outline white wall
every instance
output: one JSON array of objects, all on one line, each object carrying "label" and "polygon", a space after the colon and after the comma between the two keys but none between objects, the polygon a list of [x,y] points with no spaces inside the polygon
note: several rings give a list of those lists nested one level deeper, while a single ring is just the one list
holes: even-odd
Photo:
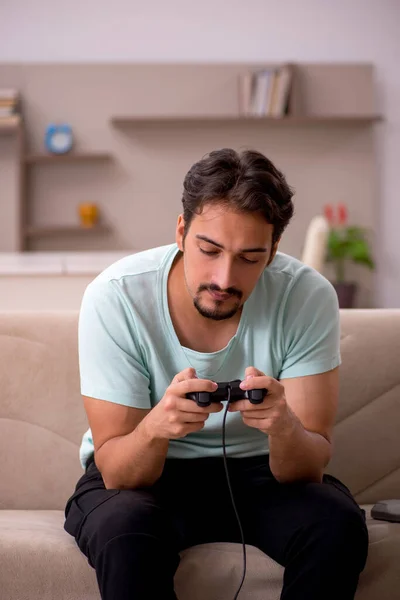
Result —
[{"label": "white wall", "polygon": [[400,207],[397,188],[400,150],[400,70],[397,65],[400,58],[400,0],[306,0],[205,0],[199,1],[180,0],[136,2],[132,0],[70,0],[64,3],[47,0],[0,0],[0,62],[7,62],[115,62],[193,62],[258,61],[267,60],[373,62],[377,68],[378,107],[387,120],[379,127],[378,152],[381,179],[377,197],[376,235],[380,238],[377,277],[377,305],[385,307],[400,307]]}]

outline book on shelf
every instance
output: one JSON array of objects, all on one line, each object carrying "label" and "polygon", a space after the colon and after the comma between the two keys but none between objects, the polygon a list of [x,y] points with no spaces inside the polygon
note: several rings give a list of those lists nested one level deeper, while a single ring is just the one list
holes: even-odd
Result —
[{"label": "book on shelf", "polygon": [[11,88],[0,88],[0,118],[6,118],[10,117],[19,113],[20,109],[20,99],[18,90]]},{"label": "book on shelf", "polygon": [[291,87],[293,78],[293,66],[290,64],[285,64],[279,67],[274,67],[262,69],[257,71],[244,73],[239,75],[239,113],[244,116],[261,117],[265,116],[279,118],[287,114],[289,104]]}]

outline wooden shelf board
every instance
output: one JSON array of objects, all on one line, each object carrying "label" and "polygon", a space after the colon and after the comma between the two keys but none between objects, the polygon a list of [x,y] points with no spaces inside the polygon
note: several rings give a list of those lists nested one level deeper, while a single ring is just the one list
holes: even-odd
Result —
[{"label": "wooden shelf board", "polygon": [[32,226],[25,229],[25,237],[34,237],[75,234],[85,234],[85,235],[93,233],[105,233],[110,231],[110,227],[104,224],[99,224],[92,227],[84,227],[79,225],[73,226]]},{"label": "wooden shelf board", "polygon": [[39,164],[50,163],[54,164],[59,163],[74,163],[85,162],[106,161],[112,159],[112,155],[108,153],[88,153],[69,153],[62,155],[57,155],[42,153],[26,155],[24,159],[26,164]]},{"label": "wooden shelf board", "polygon": [[210,122],[214,122],[263,123],[267,125],[291,125],[326,124],[369,124],[383,120],[382,116],[378,115],[343,115],[321,116],[287,116],[283,117],[255,116],[216,115],[180,116],[131,116],[111,117],[111,124],[122,127],[142,124],[147,123],[151,124],[197,122],[205,123]]}]

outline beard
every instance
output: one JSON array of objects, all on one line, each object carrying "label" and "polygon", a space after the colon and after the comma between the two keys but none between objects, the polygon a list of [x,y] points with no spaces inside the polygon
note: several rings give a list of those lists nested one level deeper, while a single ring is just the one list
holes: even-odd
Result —
[{"label": "beard", "polygon": [[[204,284],[200,285],[196,295],[193,299],[193,303],[199,314],[205,318],[217,321],[226,320],[232,318],[238,311],[241,307],[242,292],[233,288],[230,288],[224,291],[217,286],[212,284],[209,285]],[[204,305],[200,295],[202,291],[206,291],[208,290],[227,293],[231,294],[231,297],[236,297],[237,301],[230,308],[224,309],[223,307],[226,302],[221,300],[214,300],[214,307],[209,307]]]}]

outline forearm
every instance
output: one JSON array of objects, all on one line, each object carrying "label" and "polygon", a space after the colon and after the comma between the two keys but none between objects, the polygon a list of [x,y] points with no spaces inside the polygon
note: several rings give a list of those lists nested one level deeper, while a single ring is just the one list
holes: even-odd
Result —
[{"label": "forearm", "polygon": [[283,483],[300,480],[321,482],[324,468],[329,462],[331,455],[331,443],[324,437],[317,433],[306,430],[298,418],[294,416],[292,427],[278,435],[269,437],[270,459],[270,467],[274,476],[279,482]]},{"label": "forearm", "polygon": [[158,480],[162,473],[166,458],[169,443],[168,439],[154,437],[147,426],[147,415],[130,434],[108,440],[95,455],[97,465],[102,474],[107,489],[132,489],[151,486]]}]

